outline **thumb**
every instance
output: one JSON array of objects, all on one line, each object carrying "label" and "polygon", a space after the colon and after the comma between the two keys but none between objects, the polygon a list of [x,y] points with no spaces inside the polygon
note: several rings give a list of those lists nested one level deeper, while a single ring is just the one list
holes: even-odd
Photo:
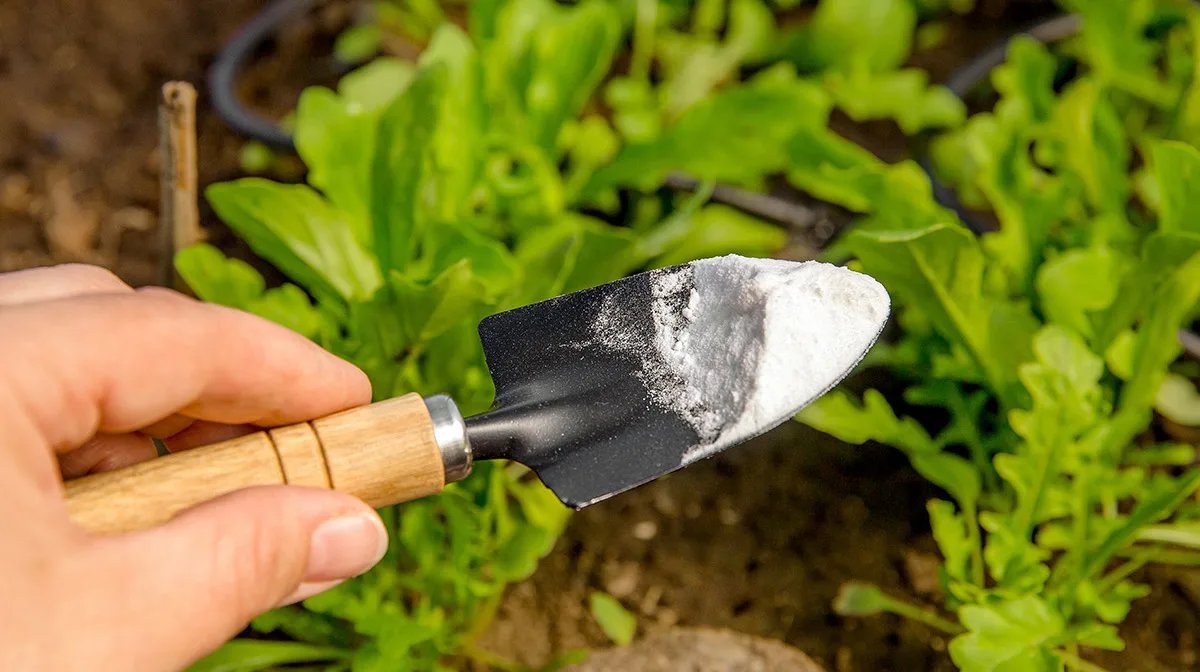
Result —
[{"label": "thumb", "polygon": [[[369,569],[381,559],[387,548],[387,534],[378,514],[360,500],[338,492],[292,486],[272,486],[242,490],[190,509],[159,528],[117,537],[97,539],[90,565],[94,576],[121,594],[107,601],[110,622],[124,625],[120,629],[131,642],[113,642],[112,654],[129,669],[171,669],[181,667],[210,652],[244,628],[252,618],[269,609],[308,597]],[[130,655],[138,656],[140,665],[131,665]]]}]

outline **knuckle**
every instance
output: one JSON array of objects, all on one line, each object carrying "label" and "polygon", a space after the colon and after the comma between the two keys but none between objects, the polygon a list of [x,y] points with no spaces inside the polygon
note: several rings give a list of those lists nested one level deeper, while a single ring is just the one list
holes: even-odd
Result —
[{"label": "knuckle", "polygon": [[194,300],[179,292],[171,288],[152,286],[146,286],[134,290],[141,296],[146,297],[150,300],[178,303],[194,303]]},{"label": "knuckle", "polygon": [[78,263],[69,263],[53,266],[53,271],[70,283],[82,289],[92,289],[108,291],[130,289],[129,285],[111,271],[100,266]]}]

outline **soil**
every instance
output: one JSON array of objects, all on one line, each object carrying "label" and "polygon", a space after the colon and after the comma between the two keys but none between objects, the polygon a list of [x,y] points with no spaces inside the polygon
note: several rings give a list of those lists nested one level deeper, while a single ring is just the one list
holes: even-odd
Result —
[{"label": "soil", "polygon": [[[529,664],[540,664],[567,650],[608,644],[585,607],[590,590],[607,590],[638,614],[641,635],[656,635],[678,625],[717,627],[781,640],[800,649],[831,670],[950,670],[944,637],[921,625],[891,617],[841,619],[829,607],[839,586],[848,579],[875,582],[889,592],[930,606],[939,604],[935,549],[929,535],[923,502],[936,494],[894,450],[878,446],[848,447],[791,423],[765,438],[573,516],[565,536],[529,582],[512,587],[481,647]],[[156,101],[160,84],[171,78],[203,83],[205,69],[220,45],[263,4],[254,0],[208,0],[198,3],[151,0],[99,3],[82,0],[8,0],[0,4],[0,174],[0,271],[75,259],[102,263],[136,286],[158,281],[163,261],[156,226],[158,191]],[[1088,656],[1112,670],[1199,670],[1200,572],[1159,570],[1140,577],[1153,586],[1155,598],[1138,601],[1122,630],[1129,650]],[[246,79],[242,93],[254,106],[279,114],[290,109],[303,85],[327,81],[334,75],[325,60],[331,28],[346,20],[347,7],[334,3],[315,19],[294,24]],[[988,1],[974,18],[954,23],[948,44],[913,59],[940,79],[956,64],[1045,7],[1037,3]],[[223,127],[203,102],[198,113],[201,185],[237,175],[241,140]],[[908,144],[890,124],[857,125],[839,118],[837,129],[890,159],[904,157]],[[235,255],[254,258],[206,212],[201,212],[212,241]]]}]

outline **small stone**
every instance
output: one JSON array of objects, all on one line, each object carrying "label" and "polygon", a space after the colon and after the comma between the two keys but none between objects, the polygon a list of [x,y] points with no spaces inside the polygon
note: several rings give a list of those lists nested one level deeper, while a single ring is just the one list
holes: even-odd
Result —
[{"label": "small stone", "polygon": [[741,514],[737,511],[730,507],[722,507],[718,512],[718,520],[723,524],[727,526],[733,526],[738,524],[741,522],[742,518]]},{"label": "small stone", "polygon": [[129,206],[117,210],[110,215],[110,222],[113,227],[123,231],[127,230],[143,232],[152,230],[156,225],[156,219],[153,213],[145,208]]},{"label": "small stone", "polygon": [[665,517],[675,517],[679,511],[679,507],[677,502],[666,487],[660,487],[653,490],[653,505],[655,509]]},{"label": "small stone", "polygon": [[706,628],[673,628],[665,632],[647,637],[628,646],[594,652],[584,662],[565,668],[564,672],[709,672],[824,672],[822,667],[802,652],[779,641],[747,635],[731,631]]},{"label": "small stone", "polygon": [[632,533],[636,539],[644,541],[650,540],[657,536],[658,529],[656,521],[650,520],[645,520],[634,525]]},{"label": "small stone", "polygon": [[663,608],[658,611],[656,618],[658,624],[664,627],[669,627],[675,625],[679,620],[678,615],[675,611],[669,608]]},{"label": "small stone", "polygon": [[645,615],[650,616],[654,615],[658,610],[660,601],[664,593],[663,587],[657,585],[652,585],[646,590],[644,595],[638,606],[639,610]]},{"label": "small stone", "polygon": [[605,590],[614,597],[621,599],[631,597],[636,590],[640,579],[640,569],[636,563],[621,563],[613,569],[611,575],[605,582]]},{"label": "small stone", "polygon": [[0,208],[13,212],[26,212],[29,208],[32,199],[31,192],[31,184],[29,178],[23,174],[11,174],[0,180]]},{"label": "small stone", "polygon": [[930,595],[939,594],[941,589],[938,571],[940,563],[937,557],[933,555],[909,549],[904,552],[904,569],[907,580],[915,592],[921,595]]}]

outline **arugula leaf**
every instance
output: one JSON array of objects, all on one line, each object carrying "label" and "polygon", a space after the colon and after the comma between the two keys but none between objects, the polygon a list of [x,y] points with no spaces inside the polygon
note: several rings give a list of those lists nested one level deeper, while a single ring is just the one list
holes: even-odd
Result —
[{"label": "arugula leaf", "polygon": [[613,597],[605,593],[593,592],[588,599],[591,613],[606,635],[615,643],[622,646],[629,644],[632,640],[636,630],[636,618]]},{"label": "arugula leaf", "polygon": [[1036,286],[1042,309],[1050,321],[1065,326],[1086,337],[1094,336],[1092,315],[1108,308],[1116,298],[1127,262],[1121,255],[1108,246],[1102,244],[1093,247],[1068,250],[1044,263],[1037,272]]},{"label": "arugula leaf", "polygon": [[1062,669],[1061,661],[1050,648],[1066,627],[1062,618],[1043,601],[1032,595],[1020,598],[982,606],[968,605],[959,609],[959,617],[968,632],[953,639],[949,646],[951,658],[963,672],[1021,672],[1054,671]]},{"label": "arugula leaf", "polygon": [[1176,509],[1200,487],[1200,470],[1190,473],[1178,479],[1159,481],[1151,484],[1155,488],[1143,498],[1125,520],[1107,534],[1096,549],[1089,553],[1080,572],[1081,577],[1087,578],[1100,571],[1116,552],[1133,541],[1140,529],[1164,519]]},{"label": "arugula leaf", "polygon": [[[1028,358],[1028,345],[1032,339],[1034,324],[1026,306],[998,303],[983,293],[984,258],[976,240],[962,228],[935,223],[926,228],[909,231],[885,231],[857,230],[846,239],[846,247],[856,255],[863,269],[884,284],[899,301],[919,308],[927,315],[936,329],[950,342],[964,349],[1000,400],[1008,407],[1015,407],[1020,397],[1015,376],[1016,367]],[[997,312],[1004,306],[1008,311]]]}]

